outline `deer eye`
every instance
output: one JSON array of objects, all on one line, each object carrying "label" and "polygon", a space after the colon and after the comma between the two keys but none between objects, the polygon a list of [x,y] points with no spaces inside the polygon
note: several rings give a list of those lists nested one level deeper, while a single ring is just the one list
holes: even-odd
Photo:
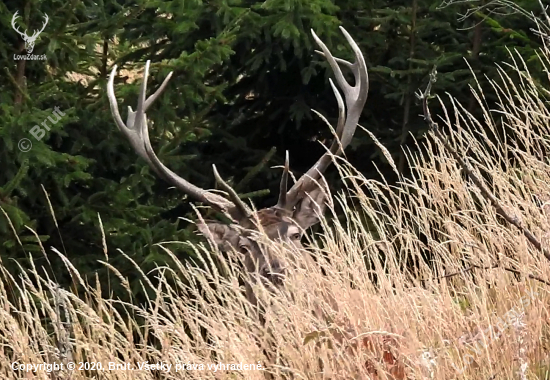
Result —
[{"label": "deer eye", "polygon": [[301,239],[301,235],[300,233],[296,233],[292,235],[291,236],[291,240],[299,240]]},{"label": "deer eye", "polygon": [[250,250],[249,246],[245,244],[240,244],[238,248],[241,253],[249,253],[250,251]]}]

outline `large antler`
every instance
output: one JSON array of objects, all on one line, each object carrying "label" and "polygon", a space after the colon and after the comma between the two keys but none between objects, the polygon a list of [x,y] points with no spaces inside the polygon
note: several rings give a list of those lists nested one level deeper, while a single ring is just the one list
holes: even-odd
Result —
[{"label": "large antler", "polygon": [[137,108],[135,112],[128,106],[127,124],[123,123],[118,109],[118,105],[114,91],[114,82],[117,66],[113,67],[109,80],[107,90],[111,111],[117,126],[126,137],[137,154],[146,161],[153,170],[163,179],[196,200],[207,204],[214,208],[239,221],[250,217],[251,211],[230,186],[222,180],[217,171],[215,165],[213,165],[214,174],[221,187],[228,192],[230,200],[211,191],[205,190],[196,186],[177,175],[161,163],[153,150],[149,139],[146,112],[167,86],[168,82],[172,75],[171,71],[156,92],[146,99],[147,82],[150,63],[149,59],[146,64],[139,95]]},{"label": "large antler", "polygon": [[[281,191],[278,206],[291,211],[302,198],[308,193],[314,190],[320,177],[332,161],[332,155],[340,155],[351,141],[356,129],[357,124],[367,98],[369,83],[366,65],[363,55],[355,41],[344,28],[340,26],[341,30],[354,52],[355,60],[353,64],[347,61],[334,57],[312,29],[312,36],[323,51],[315,51],[325,57],[333,70],[337,84],[344,94],[346,110],[344,107],[344,103],[340,94],[330,78],[329,81],[338,103],[339,113],[336,131],[336,136],[330,148],[330,153],[326,152],[293,186],[283,197],[282,192],[286,191],[286,181],[288,162],[286,163],[281,184]],[[355,78],[355,83],[352,87],[344,77],[338,63],[350,68]]]}]

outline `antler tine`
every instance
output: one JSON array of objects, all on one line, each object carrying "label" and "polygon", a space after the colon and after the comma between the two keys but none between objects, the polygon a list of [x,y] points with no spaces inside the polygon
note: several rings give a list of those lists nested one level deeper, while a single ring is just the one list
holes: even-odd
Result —
[{"label": "antler tine", "polygon": [[285,209],[287,201],[288,178],[289,170],[289,153],[287,149],[285,157],[285,164],[284,166],[280,184],[280,191],[278,201],[276,207],[281,209]]},{"label": "antler tine", "polygon": [[248,207],[239,197],[235,190],[226,182],[222,179],[214,163],[212,166],[215,179],[223,189],[227,192],[230,199],[238,209],[241,213],[240,218],[241,220],[246,218],[250,218],[252,215],[252,211]]},{"label": "antler tine", "polygon": [[150,98],[146,98],[147,83],[150,61],[148,60],[145,66],[144,74],[138,98],[138,104],[135,112],[128,106],[128,114],[127,123],[124,124],[120,115],[116,98],[114,91],[114,79],[117,67],[116,64],[112,69],[108,83],[107,91],[111,112],[118,128],[126,137],[137,154],[146,161],[151,168],[163,179],[196,200],[207,204],[233,218],[240,218],[242,215],[238,206],[232,202],[219,195],[196,186],[177,175],[160,162],[151,145],[148,132],[146,111],[160,95],[166,87],[173,73],[171,71],[161,85]]},{"label": "antler tine", "polygon": [[[351,69],[353,69],[353,64],[346,60],[340,58],[334,57],[333,57],[336,62],[345,66]],[[323,51],[315,50],[314,52],[326,58],[326,57]]]},{"label": "antler tine", "polygon": [[[340,94],[333,82],[329,80],[338,103],[339,113],[335,139],[331,145],[330,151],[325,153],[293,186],[288,192],[286,208],[291,209],[302,199],[305,193],[312,190],[311,188],[330,164],[332,160],[332,155],[342,154],[344,149],[349,145],[355,132],[359,118],[366,102],[369,87],[368,74],[364,57],[357,44],[344,28],[340,28],[353,51],[356,59],[353,64],[345,60],[334,57],[312,29],[313,38],[322,50],[317,52],[326,58],[333,71],[339,88],[344,93],[346,110],[344,110],[344,103]],[[355,82],[353,87],[346,81],[338,64],[341,64],[350,68],[354,76]]]},{"label": "antler tine", "polygon": [[[330,149],[333,154],[337,152],[332,150],[337,146],[341,148],[341,140],[345,124],[346,119],[345,114],[344,102],[341,95],[331,79],[329,77],[329,82],[336,98],[339,112],[336,133],[336,137],[332,144]],[[340,149],[344,150],[344,146]]]},{"label": "antler tine", "polygon": [[[353,51],[355,56],[355,62],[352,64],[344,60],[338,58],[334,58],[324,43],[320,40],[316,34],[312,31],[313,36],[317,43],[321,48],[323,53],[334,73],[337,84],[344,94],[346,100],[347,116],[345,121],[346,125],[342,134],[341,139],[342,149],[345,149],[350,143],[356,128],[361,113],[367,98],[369,87],[368,74],[365,61],[363,55],[355,41],[343,27],[340,28]],[[355,80],[354,86],[351,86],[344,77],[338,63],[341,63],[348,67],[352,70]]]}]

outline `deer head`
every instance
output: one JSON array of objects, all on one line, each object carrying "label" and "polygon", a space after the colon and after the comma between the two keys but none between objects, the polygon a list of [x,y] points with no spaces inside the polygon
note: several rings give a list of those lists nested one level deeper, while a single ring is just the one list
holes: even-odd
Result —
[{"label": "deer head", "polygon": [[17,10],[12,18],[11,24],[13,28],[17,33],[21,35],[25,43],[25,48],[28,54],[32,53],[34,48],[34,44],[39,35],[45,28],[49,20],[48,16],[45,14],[45,20],[41,30],[36,30],[32,36],[28,36],[26,32],[21,32],[16,26],[15,22],[18,17],[18,12]]},{"label": "deer head", "polygon": [[[111,111],[117,126],[126,137],[138,155],[145,160],[156,174],[195,200],[206,204],[226,215],[231,221],[230,225],[215,221],[201,221],[197,223],[200,232],[223,251],[234,249],[245,255],[245,265],[248,272],[259,274],[261,278],[272,284],[281,285],[284,277],[285,269],[284,261],[258,238],[258,232],[262,232],[272,241],[277,241],[295,248],[302,248],[301,241],[304,230],[319,222],[319,216],[324,210],[327,192],[321,178],[323,173],[332,161],[332,155],[340,155],[351,141],[367,97],[368,89],[368,75],[364,58],[358,46],[345,29],[340,27],[355,55],[355,62],[351,63],[333,56],[323,43],[312,30],[313,37],[322,50],[317,52],[326,58],[334,73],[336,81],[345,98],[345,104],[333,81],[329,80],[339,106],[339,115],[336,130],[336,137],[328,151],[288,190],[289,157],[287,152],[281,181],[278,201],[275,206],[253,212],[249,207],[221,177],[213,164],[213,174],[218,184],[227,193],[225,197],[211,190],[206,190],[196,186],[177,175],[159,161],[151,145],[148,133],[146,112],[166,87],[172,72],[166,78],[154,94],[146,99],[146,90],[150,61],[147,61],[138,99],[136,112],[130,106],[126,125],[122,121],[114,91],[114,81],[117,65],[112,68],[107,89]],[[349,67],[355,78],[355,83],[352,87],[344,77],[339,64]]]}]

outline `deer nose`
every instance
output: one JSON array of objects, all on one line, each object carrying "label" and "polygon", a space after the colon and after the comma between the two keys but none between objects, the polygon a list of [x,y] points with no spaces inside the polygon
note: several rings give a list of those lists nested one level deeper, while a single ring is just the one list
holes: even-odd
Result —
[{"label": "deer nose", "polygon": [[282,286],[284,281],[286,270],[280,261],[276,261],[269,264],[264,264],[260,269],[260,275],[265,278],[271,283],[275,286]]}]

